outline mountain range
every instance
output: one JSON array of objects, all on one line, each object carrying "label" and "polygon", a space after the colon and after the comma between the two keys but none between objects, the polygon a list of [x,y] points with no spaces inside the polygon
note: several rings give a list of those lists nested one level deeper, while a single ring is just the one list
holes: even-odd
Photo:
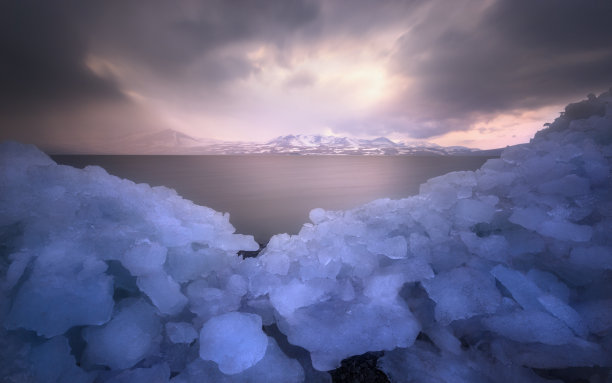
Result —
[{"label": "mountain range", "polygon": [[486,150],[473,149],[461,146],[444,147],[439,145],[427,142],[396,142],[384,137],[372,139],[358,139],[343,137],[319,135],[292,135],[280,136],[265,143],[230,141],[222,141],[196,138],[175,130],[168,129],[160,131],[127,136],[112,143],[113,150],[104,150],[109,154],[260,154],[320,155],[440,155],[444,156],[453,155],[497,155],[502,149]]}]

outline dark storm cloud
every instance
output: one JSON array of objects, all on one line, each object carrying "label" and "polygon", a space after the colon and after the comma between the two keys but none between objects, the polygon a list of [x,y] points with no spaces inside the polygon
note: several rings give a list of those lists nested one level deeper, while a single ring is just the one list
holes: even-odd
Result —
[{"label": "dark storm cloud", "polygon": [[142,115],[133,108],[112,79],[99,77],[86,66],[88,51],[89,23],[93,16],[85,2],[68,0],[47,1],[43,0],[0,0],[0,140],[12,139],[35,144],[45,148],[77,147],[134,129],[142,122]]},{"label": "dark storm cloud", "polygon": [[426,4],[431,0],[380,0],[376,1],[366,0],[337,0],[331,1],[319,0],[320,10],[320,16],[308,33],[315,38],[323,38],[331,36],[341,36],[351,39],[363,40],[370,34],[375,34],[391,26],[410,24],[418,8]]},{"label": "dark storm cloud", "polygon": [[34,106],[90,101],[96,99],[110,99],[121,98],[121,94],[111,81],[97,77],[85,65],[85,58],[87,51],[87,36],[83,32],[83,23],[86,23],[87,14],[78,1],[61,0],[54,1],[19,0],[0,2],[0,107],[5,113],[12,108],[26,107],[31,110]]},{"label": "dark storm cloud", "polygon": [[201,78],[216,83],[247,75],[253,70],[245,58],[226,54],[219,54],[218,49],[232,43],[256,39],[273,42],[280,46],[285,45],[290,32],[316,17],[317,9],[312,3],[295,0],[280,1],[214,0],[196,2],[152,1],[92,1],[60,0],[56,1],[36,0],[9,0],[0,2],[0,96],[5,103],[38,100],[42,101],[107,97],[118,97],[120,93],[112,81],[98,77],[85,66],[87,54],[100,53],[130,61],[136,65],[166,75],[177,75],[195,60],[202,60]]},{"label": "dark storm cloud", "polygon": [[[326,126],[356,134],[383,134],[398,132],[423,138],[467,127],[482,116],[524,108],[561,104],[612,86],[612,1],[583,0],[376,0],[189,0],[177,1],[155,0],[0,0],[0,122],[3,128],[0,138],[37,136],[49,140],[79,132],[151,128],[151,124],[127,94],[153,98],[173,112],[175,106],[193,103],[195,112],[205,114],[221,105],[236,115],[241,115],[235,89],[230,87],[238,80],[253,79],[263,69],[248,56],[261,46],[270,47],[275,63],[264,62],[270,72],[279,68],[287,74],[284,87],[326,91],[315,66],[304,73],[294,58],[333,50],[335,46],[354,51],[390,40],[405,32],[393,49],[380,49],[376,58],[367,57],[406,81],[390,92],[399,95],[370,115],[325,121]],[[105,70],[93,71],[92,61]],[[21,134],[5,134],[12,129]],[[323,117],[312,114],[312,120]]]},{"label": "dark storm cloud", "polygon": [[317,17],[318,8],[313,2],[300,0],[265,0],[261,1],[235,0],[230,1],[216,0],[171,2],[158,0],[147,2],[145,8],[140,0],[122,1],[105,1],[99,11],[93,45],[103,53],[118,56],[165,75],[180,75],[195,61],[204,59],[202,65],[204,80],[209,79],[214,83],[220,80],[217,74],[220,70],[222,80],[244,77],[254,70],[243,55],[227,55],[223,50],[232,45],[258,41],[274,44],[279,47],[289,45],[294,32]]},{"label": "dark storm cloud", "polygon": [[398,43],[399,50],[394,59],[394,70],[416,79],[410,95],[398,101],[394,107],[394,113],[400,113],[409,103],[418,105],[422,118],[432,124],[431,130],[421,129],[415,132],[422,137],[457,129],[457,124],[444,124],[445,119],[454,119],[465,125],[474,115],[496,113],[522,108],[531,108],[565,102],[590,92],[603,91],[612,84],[612,30],[609,23],[612,18],[612,2],[600,1],[546,0],[496,0],[484,13],[473,13],[474,22],[468,19],[456,24],[445,24],[444,8],[438,9],[437,14],[424,20],[403,36]]},{"label": "dark storm cloud", "polygon": [[152,1],[0,0],[0,139],[17,139],[42,145],[52,141],[74,140],[82,142],[154,127],[155,123],[122,92],[122,80],[110,71],[103,75],[93,72],[86,62],[93,57],[109,58],[135,68],[136,73],[151,73],[146,79],[158,82],[174,83],[176,92],[180,93],[182,88],[188,96],[188,88],[195,83],[201,87],[215,87],[256,72],[244,55],[223,51],[228,46],[256,40],[270,41],[279,46],[284,45],[291,31],[316,16],[317,8],[308,3],[297,0],[279,1]]}]

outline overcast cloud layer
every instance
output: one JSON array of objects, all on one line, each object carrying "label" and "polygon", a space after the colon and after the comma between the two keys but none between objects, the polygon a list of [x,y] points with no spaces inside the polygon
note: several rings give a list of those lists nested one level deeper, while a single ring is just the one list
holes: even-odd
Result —
[{"label": "overcast cloud layer", "polygon": [[[431,139],[453,135],[457,131],[486,133],[485,121],[502,121],[499,116],[515,116],[505,129],[521,130],[520,119],[537,116],[536,110],[560,110],[567,103],[612,86],[612,3],[608,1],[544,0],[369,1],[245,0],[164,1],[108,0],[91,1],[65,0],[0,0],[0,139],[13,138],[53,148],[102,149],[107,141],[134,132],[171,128],[197,136],[226,139],[265,140],[281,134],[308,133]],[[521,132],[496,132],[501,139]]]}]

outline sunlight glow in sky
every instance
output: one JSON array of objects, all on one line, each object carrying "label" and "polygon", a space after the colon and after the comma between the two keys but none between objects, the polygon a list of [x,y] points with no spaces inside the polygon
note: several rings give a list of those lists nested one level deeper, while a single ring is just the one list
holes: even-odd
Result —
[{"label": "sunlight glow in sky", "polygon": [[612,2],[557,0],[456,0],[451,8],[445,0],[398,0],[366,1],[287,0],[235,1],[204,0],[150,1],[145,5],[137,1],[78,1],[9,0],[0,9],[0,23],[4,24],[0,47],[5,63],[0,69],[0,121],[4,127],[0,139],[14,139],[67,150],[105,147],[105,143],[132,134],[171,128],[204,139],[266,141],[285,134],[325,134],[363,138],[385,137],[403,141],[424,140],[439,144],[487,148],[502,147],[527,141],[546,122],[551,122],[566,104],[606,90],[612,85],[612,36],[609,32]]}]

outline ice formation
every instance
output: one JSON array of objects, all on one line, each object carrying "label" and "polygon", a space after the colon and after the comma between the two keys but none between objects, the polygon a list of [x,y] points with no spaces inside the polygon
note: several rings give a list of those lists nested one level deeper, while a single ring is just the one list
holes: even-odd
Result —
[{"label": "ice formation", "polygon": [[261,317],[255,314],[236,312],[232,312],[213,317],[203,325],[200,335],[200,358],[204,360],[211,360],[217,363],[221,372],[231,375],[241,372],[256,364],[264,357],[268,343],[268,339],[262,329],[262,322]]},{"label": "ice formation", "polygon": [[507,148],[499,159],[490,160],[477,172],[455,172],[427,181],[418,195],[400,200],[381,199],[350,211],[338,212],[314,209],[298,235],[277,234],[257,258],[242,259],[236,252],[258,248],[252,237],[235,234],[228,216],[184,200],[171,190],[121,180],[94,166],[80,170],[58,165],[34,147],[9,142],[0,144],[0,377],[13,382],[277,382],[330,381],[327,374],[315,372],[333,369],[345,358],[370,351],[385,351],[378,365],[394,382],[543,382],[566,377],[602,382],[612,378],[612,146],[612,96],[609,92],[569,106],[563,115],[526,144]]}]

